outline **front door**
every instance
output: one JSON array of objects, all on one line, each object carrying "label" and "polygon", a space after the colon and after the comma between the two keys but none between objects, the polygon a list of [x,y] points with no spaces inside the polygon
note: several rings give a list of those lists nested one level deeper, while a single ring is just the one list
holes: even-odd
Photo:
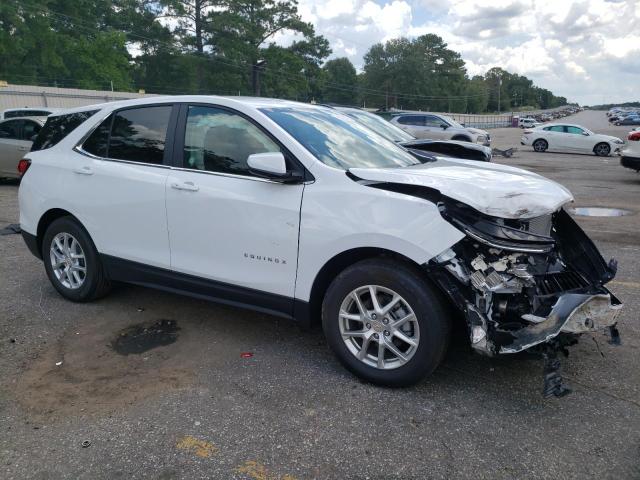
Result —
[{"label": "front door", "polygon": [[174,271],[209,279],[218,296],[222,290],[228,292],[227,300],[241,303],[245,302],[271,309],[279,310],[269,301],[278,298],[286,302],[293,298],[297,263],[300,210],[304,184],[283,184],[255,176],[248,170],[247,159],[250,154],[283,151],[278,143],[252,121],[232,110],[211,106],[183,105],[176,135],[176,153],[180,158],[177,163],[183,168],[172,170],[167,183],[167,211],[171,256],[171,267]]}]

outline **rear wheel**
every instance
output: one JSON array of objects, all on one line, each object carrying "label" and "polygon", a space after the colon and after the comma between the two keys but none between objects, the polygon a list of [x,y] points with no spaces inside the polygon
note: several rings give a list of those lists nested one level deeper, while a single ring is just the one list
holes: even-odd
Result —
[{"label": "rear wheel", "polygon": [[611,151],[611,148],[609,144],[605,143],[598,143],[594,148],[594,153],[598,156],[609,156]]},{"label": "rear wheel", "polygon": [[535,140],[532,145],[535,152],[544,152],[548,149],[548,145],[547,141],[542,139]]},{"label": "rear wheel", "polygon": [[43,237],[42,246],[42,251],[46,272],[52,284],[62,296],[72,301],[81,302],[93,300],[106,294],[110,288],[110,282],[105,273],[97,251],[89,235],[77,221],[70,217],[64,217],[56,220],[48,227]]},{"label": "rear wheel", "polygon": [[413,268],[390,260],[376,259],[362,261],[346,269],[331,284],[324,299],[322,309],[323,329],[329,345],[343,365],[354,374],[373,383],[390,386],[407,386],[415,383],[435,370],[444,356],[450,335],[450,324],[443,304],[431,285]]}]

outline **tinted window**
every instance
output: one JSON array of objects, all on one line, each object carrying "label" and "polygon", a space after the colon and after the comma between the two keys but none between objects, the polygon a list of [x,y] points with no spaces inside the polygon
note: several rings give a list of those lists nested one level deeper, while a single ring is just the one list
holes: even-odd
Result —
[{"label": "tinted window", "polygon": [[425,118],[426,117],[422,116],[412,115],[414,116],[404,116],[400,117],[399,116],[398,123],[406,125],[424,126],[425,122]]},{"label": "tinted window", "polygon": [[152,164],[163,164],[166,135],[170,117],[172,105],[129,109],[117,112],[114,117],[108,149],[108,158],[120,159]]},{"label": "tinted window", "polygon": [[441,127],[442,124],[446,124],[447,123],[443,120],[437,117],[433,116],[426,116],[425,119],[425,125],[429,127]]},{"label": "tinted window", "polygon": [[5,112],[4,115],[5,118],[27,117],[44,116],[48,116],[52,113],[50,111],[42,110],[18,110],[14,111]]},{"label": "tinted window", "polygon": [[372,132],[368,128],[333,110],[317,107],[299,107],[293,108],[286,107],[261,110],[291,135],[304,147],[319,160],[328,165],[345,170],[351,168],[372,168],[401,167],[420,163],[415,157],[394,143]]},{"label": "tinted window", "polygon": [[32,146],[31,151],[36,151],[51,148],[65,138],[69,134],[90,117],[98,111],[96,110],[87,111],[49,117],[39,133]]},{"label": "tinted window", "polygon": [[567,126],[566,129],[567,133],[574,134],[582,135],[583,134],[583,130],[577,127],[569,126]]},{"label": "tinted window", "polygon": [[201,170],[244,175],[251,175],[247,162],[248,156],[255,153],[280,152],[280,147],[255,125],[240,115],[225,110],[212,107],[190,106],[188,113],[185,133],[184,154],[184,167]]},{"label": "tinted window", "polygon": [[16,139],[16,140],[20,139],[20,132],[22,121],[18,120],[12,120],[10,121],[4,122],[0,124],[0,138],[3,139]]},{"label": "tinted window", "polygon": [[85,141],[82,146],[83,150],[94,155],[105,158],[108,157],[108,147],[109,133],[110,133],[113,115],[111,115],[101,123],[91,134]]},{"label": "tinted window", "polygon": [[565,132],[565,127],[563,126],[553,126],[548,128],[549,131],[563,133]]},{"label": "tinted window", "polygon": [[41,125],[36,122],[27,120],[23,120],[22,139],[28,141],[33,141],[33,137],[41,130]]}]

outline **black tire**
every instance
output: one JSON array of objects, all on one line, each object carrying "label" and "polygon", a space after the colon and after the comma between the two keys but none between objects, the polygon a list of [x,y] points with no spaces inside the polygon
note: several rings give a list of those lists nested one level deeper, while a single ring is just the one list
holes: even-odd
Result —
[{"label": "black tire", "polygon": [[471,142],[471,140],[469,137],[461,136],[453,136],[451,140],[469,142]]},{"label": "black tire", "polygon": [[[42,254],[46,272],[52,284],[61,295],[67,299],[76,302],[85,302],[97,299],[105,295],[109,292],[111,285],[110,281],[105,271],[96,248],[89,235],[79,222],[71,217],[62,217],[52,222],[46,230],[42,240]],[[66,286],[56,276],[53,270],[50,251],[53,240],[59,233],[66,233],[72,236],[78,242],[84,253],[86,273],[83,283],[77,288],[73,289]]]},{"label": "black tire", "polygon": [[596,145],[595,144],[594,151],[595,155],[604,157],[608,157],[609,156],[611,152],[611,148],[609,144],[603,142]]},{"label": "black tire", "polygon": [[542,139],[536,139],[532,144],[534,151],[541,153],[546,151],[548,148],[548,143],[546,140]]},{"label": "black tire", "polygon": [[[390,259],[372,259],[359,262],[347,268],[334,279],[325,296],[322,306],[322,318],[323,328],[328,344],[345,368],[360,378],[375,384],[393,387],[399,387],[413,385],[434,371],[442,361],[450,339],[451,324],[446,307],[435,288],[415,268]],[[405,300],[413,311],[419,327],[419,342],[412,356],[405,364],[389,370],[380,369],[366,364],[357,358],[347,347],[340,331],[339,314],[343,300],[353,291],[367,285],[375,285],[393,290]]]}]

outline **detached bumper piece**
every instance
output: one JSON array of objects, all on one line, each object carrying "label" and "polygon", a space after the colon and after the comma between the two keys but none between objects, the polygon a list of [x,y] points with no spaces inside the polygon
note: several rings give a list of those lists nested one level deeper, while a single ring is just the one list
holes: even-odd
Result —
[{"label": "detached bumper piece", "polygon": [[545,360],[545,395],[563,396],[568,390],[561,381],[557,351],[568,352],[565,347],[577,342],[579,334],[608,330],[614,344],[620,343],[616,323],[623,304],[603,286],[614,278],[617,268],[615,260],[606,263],[593,243],[574,221],[563,209],[551,215],[522,221],[520,225],[501,223],[486,218],[468,219],[459,217],[450,221],[466,233],[467,237],[450,249],[437,256],[428,267],[432,276],[442,289],[465,314],[472,348],[485,355],[509,354],[528,350],[540,352]]},{"label": "detached bumper piece", "polygon": [[604,331],[616,325],[616,319],[622,307],[621,303],[611,294],[606,289],[602,288],[602,293],[598,294],[582,293],[568,293],[560,296],[552,308],[551,312],[546,318],[533,315],[523,315],[524,319],[534,323],[530,326],[522,328],[516,331],[504,333],[513,339],[509,342],[504,342],[499,348],[499,353],[516,353],[530,348],[541,343],[550,341],[561,333],[574,334],[579,334],[591,332]]}]

